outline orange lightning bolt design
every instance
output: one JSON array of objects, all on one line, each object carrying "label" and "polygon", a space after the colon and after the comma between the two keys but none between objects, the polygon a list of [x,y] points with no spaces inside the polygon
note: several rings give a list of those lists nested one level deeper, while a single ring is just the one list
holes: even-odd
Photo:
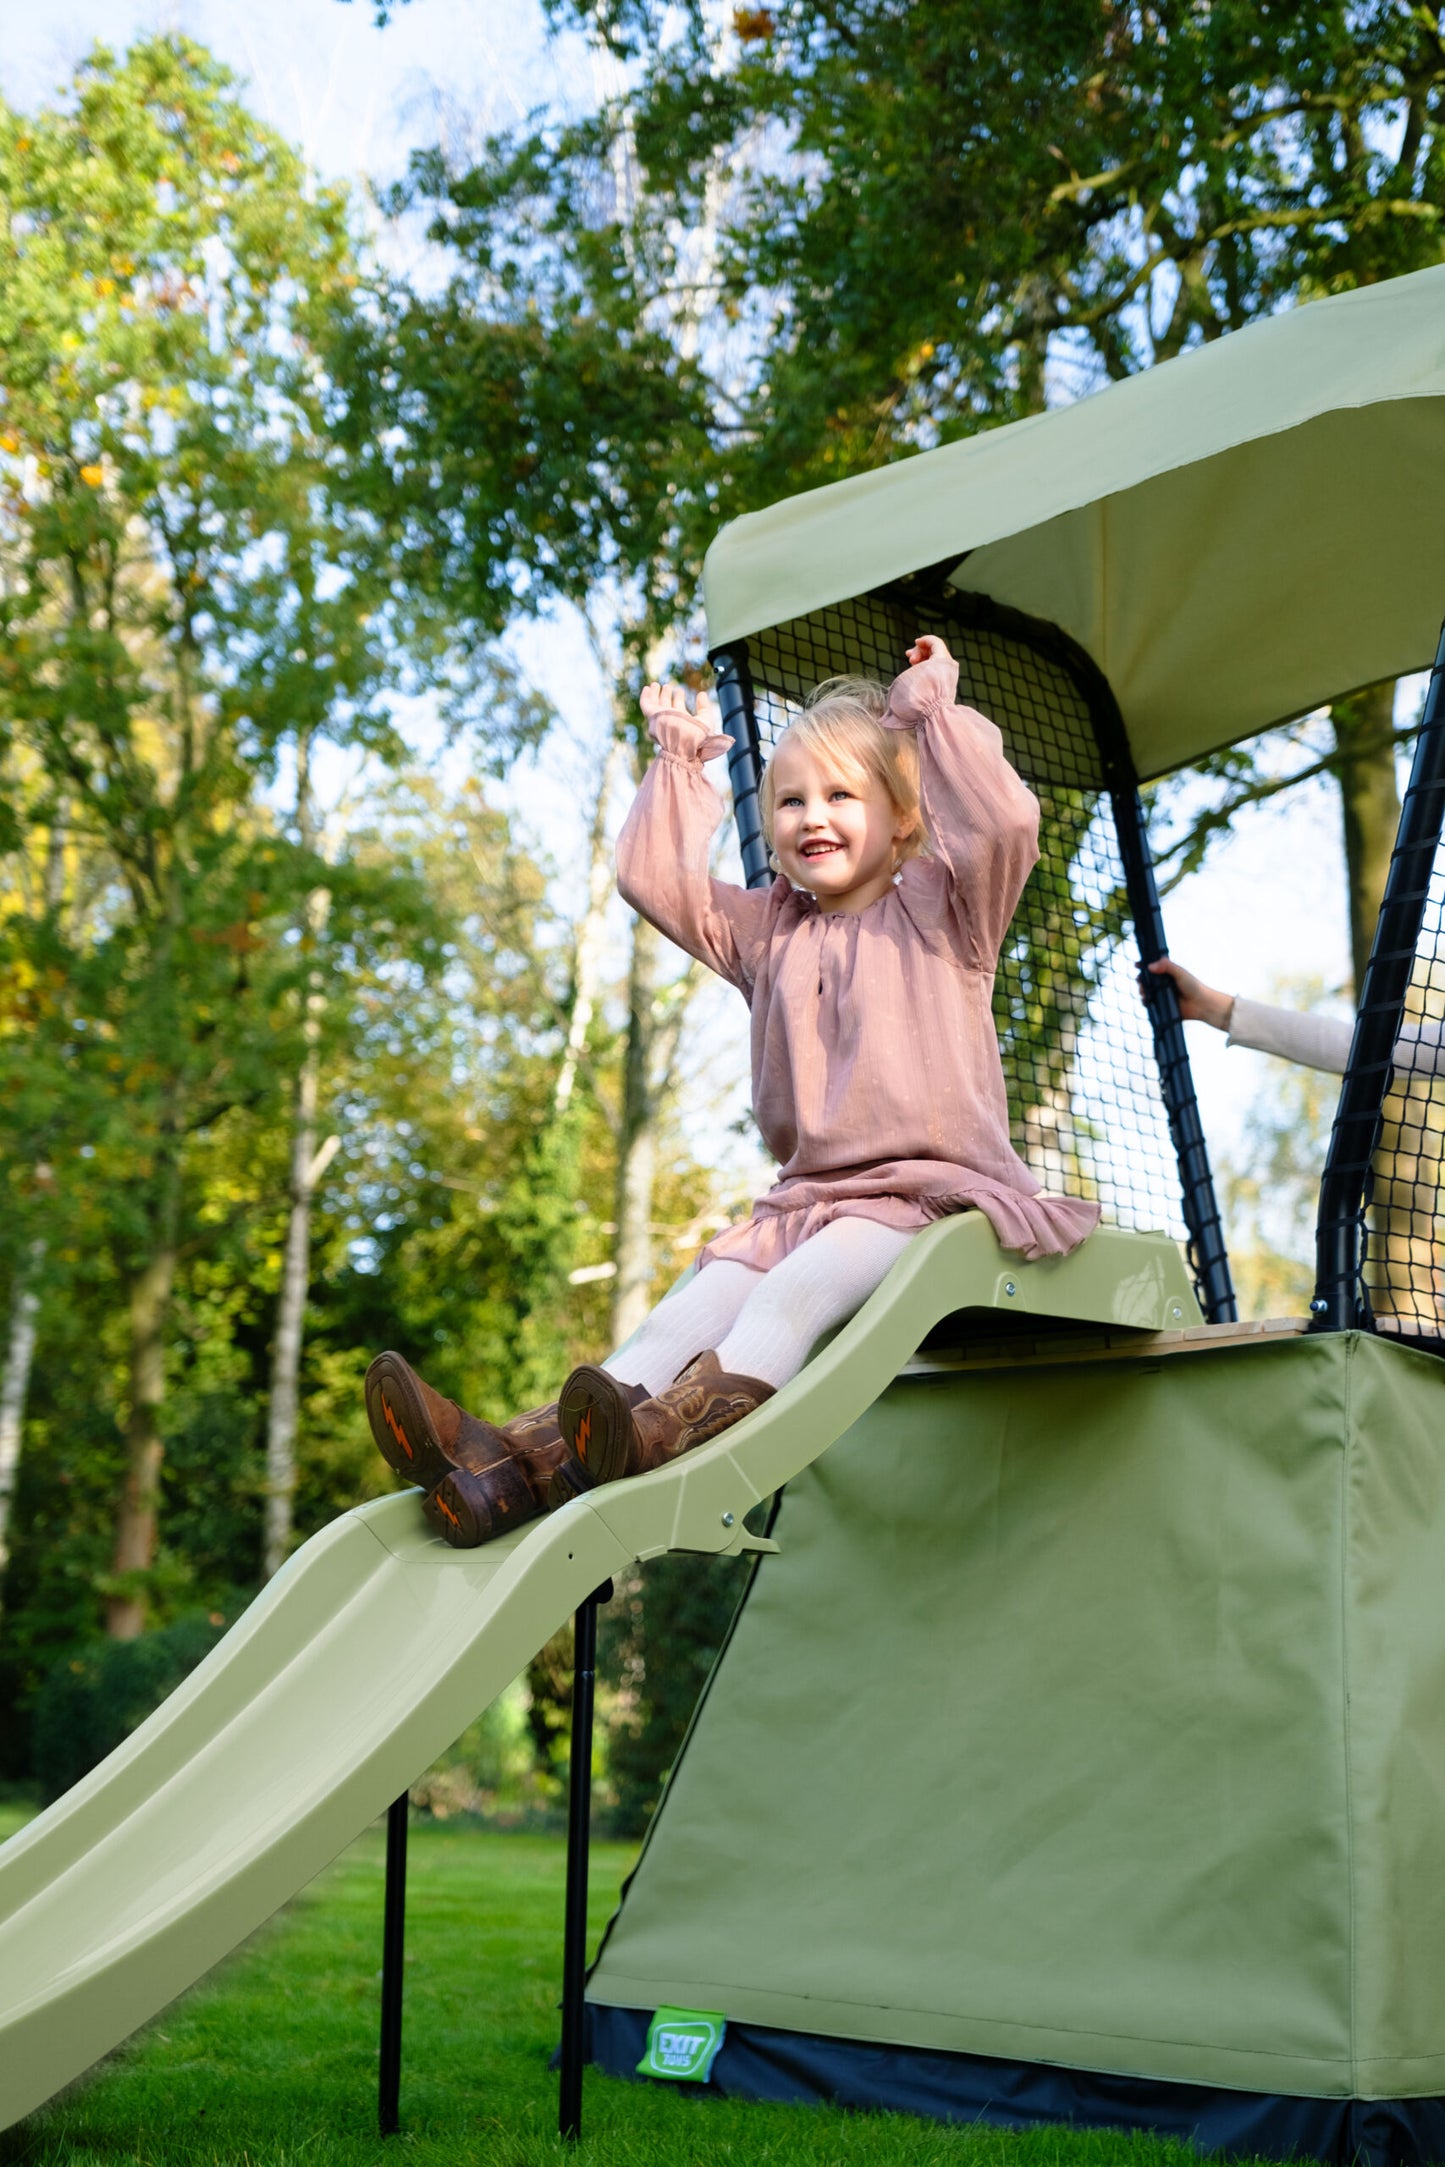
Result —
[{"label": "orange lightning bolt design", "polygon": [[585,1464],[592,1423],[593,1409],[589,1406],[584,1412],[577,1426],[575,1448],[578,1459]]},{"label": "orange lightning bolt design", "polygon": [[387,1425],[408,1459],[414,1459],[414,1452],[384,1393],[381,1395],[383,1415]]},{"label": "orange lightning bolt design", "polygon": [[460,1532],[461,1524],[459,1517],[440,1490],[433,1493],[433,1507],[455,1528]]}]

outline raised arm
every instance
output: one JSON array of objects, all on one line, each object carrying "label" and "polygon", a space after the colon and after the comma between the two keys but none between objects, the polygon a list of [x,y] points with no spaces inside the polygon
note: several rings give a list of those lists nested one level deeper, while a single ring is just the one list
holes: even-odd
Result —
[{"label": "raised arm", "polygon": [[749,891],[711,877],[710,841],[722,817],[722,806],[704,771],[704,763],[729,750],[729,739],[715,729],[716,712],[707,694],[699,694],[696,717],[688,711],[680,687],[648,685],[641,702],[657,752],[642,781],[619,838],[617,852],[618,888],[625,900],[663,934],[750,996],[771,907],[768,891]]},{"label": "raised arm", "polygon": [[956,704],[958,666],[941,640],[925,635],[909,651],[911,666],[893,682],[884,724],[916,731],[923,814],[935,860],[943,870],[946,905],[967,960],[976,968],[992,971],[1027,877],[1038,857],[1039,803],[1006,759],[998,727],[977,711]]}]

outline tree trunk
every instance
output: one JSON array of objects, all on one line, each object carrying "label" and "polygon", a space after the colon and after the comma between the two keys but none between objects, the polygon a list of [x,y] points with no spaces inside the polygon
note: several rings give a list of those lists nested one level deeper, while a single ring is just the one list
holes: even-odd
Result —
[{"label": "tree trunk", "polygon": [[656,1165],[657,1094],[653,1082],[653,1044],[656,1031],[655,995],[659,936],[640,916],[634,921],[628,984],[628,1024],[616,1186],[616,1272],[611,1319],[612,1344],[617,1347],[637,1328],[651,1307],[653,1190]]},{"label": "tree trunk", "polygon": [[615,735],[609,746],[595,807],[589,844],[589,869],[587,903],[577,934],[574,955],[572,997],[566,1041],[553,1093],[553,1115],[558,1118],[567,1114],[595,1008],[606,916],[612,889],[612,868],[606,833],[608,809],[623,757],[623,742]]},{"label": "tree trunk", "polygon": [[154,1563],[159,1485],[164,1448],[159,1421],[164,1398],[165,1335],[176,1264],[174,1231],[132,1280],[130,1292],[130,1410],[127,1428],[128,1463],[111,1571],[115,1586],[107,1601],[106,1633],[123,1641],[137,1637],[146,1627],[146,1598],[139,1581]]},{"label": "tree trunk", "polygon": [[10,1326],[3,1378],[0,1382],[0,1575],[8,1560],[8,1530],[17,1477],[26,1402],[35,1345],[39,1298],[37,1283],[46,1247],[42,1237],[35,1237],[23,1262],[18,1266],[12,1296]]},{"label": "tree trunk", "polygon": [[[316,1184],[337,1145],[330,1137],[319,1154],[315,1146],[320,1077],[319,1038],[324,999],[318,973],[312,973],[308,989],[304,1030],[306,1049],[297,1081],[291,1150],[290,1207],[273,1346],[266,1452],[266,1499],[263,1574],[269,1580],[285,1560],[291,1543],[296,1472],[295,1447],[299,1398],[299,1372],[309,1280],[310,1215]],[[308,899],[307,918],[311,941],[319,939],[329,908],[329,892],[316,888]]]},{"label": "tree trunk", "polygon": [[1331,717],[1336,747],[1342,761],[1337,774],[1341,793],[1352,965],[1357,999],[1362,986],[1397,830],[1400,810],[1393,741],[1394,682],[1386,680],[1332,706]]},{"label": "tree trunk", "polygon": [[[316,1185],[337,1144],[333,1137],[317,1154],[316,1129],[320,1082],[319,1044],[324,995],[321,973],[313,968],[308,977],[303,1030],[304,1054],[295,1089],[289,1185],[290,1205],[274,1336],[267,1428],[263,1577],[269,1579],[278,1571],[290,1549],[293,1530],[300,1367],[309,1276],[311,1207]],[[317,838],[310,775],[311,731],[298,727],[296,738],[296,833],[302,850],[312,852]],[[307,898],[303,940],[313,955],[329,915],[330,891],[317,887]]]}]

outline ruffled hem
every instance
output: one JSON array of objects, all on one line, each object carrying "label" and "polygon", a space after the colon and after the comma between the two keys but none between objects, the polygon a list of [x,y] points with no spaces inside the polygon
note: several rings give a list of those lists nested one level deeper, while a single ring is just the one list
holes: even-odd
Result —
[{"label": "ruffled hem", "polygon": [[1048,1192],[1024,1193],[965,1169],[941,1168],[928,1162],[894,1163],[869,1173],[833,1181],[796,1179],[782,1183],[756,1202],[750,1220],[718,1235],[700,1251],[697,1268],[724,1258],[766,1272],[837,1217],[866,1218],[902,1232],[918,1231],[942,1217],[975,1208],[987,1218],[1002,1246],[1029,1261],[1068,1254],[1093,1232],[1101,1216],[1097,1204]]}]

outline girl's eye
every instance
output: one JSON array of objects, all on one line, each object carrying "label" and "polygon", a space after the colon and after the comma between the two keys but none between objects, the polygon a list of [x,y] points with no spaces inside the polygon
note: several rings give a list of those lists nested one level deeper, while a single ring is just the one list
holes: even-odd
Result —
[{"label": "girl's eye", "polygon": [[802,802],[800,797],[795,794],[790,794],[784,796],[781,800],[782,807],[789,808],[794,807],[798,805]]},{"label": "girl's eye", "polygon": [[851,798],[854,793],[840,786],[834,788],[830,794],[832,798],[846,800]]}]

